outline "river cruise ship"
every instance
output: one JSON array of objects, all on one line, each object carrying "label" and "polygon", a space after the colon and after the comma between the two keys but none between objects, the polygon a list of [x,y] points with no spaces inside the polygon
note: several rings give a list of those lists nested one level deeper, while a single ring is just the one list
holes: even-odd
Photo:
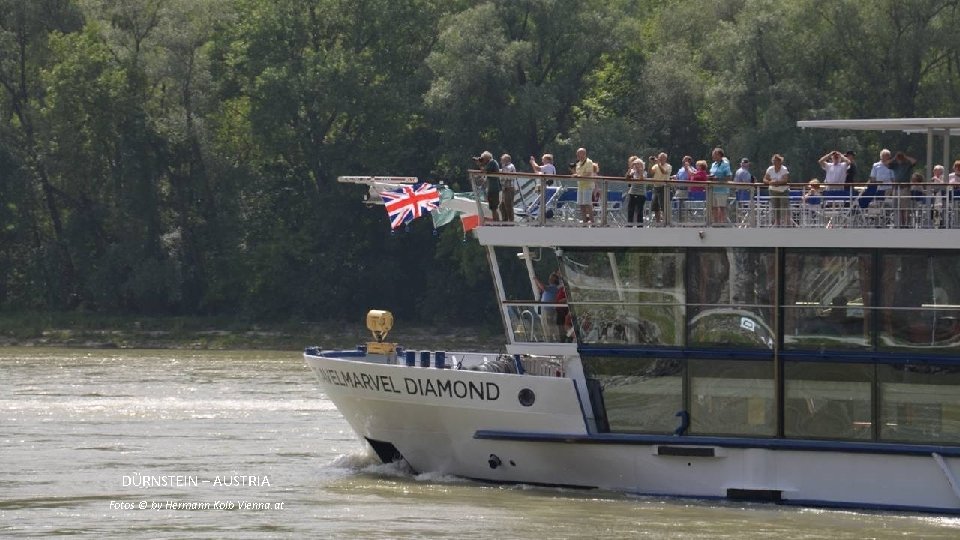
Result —
[{"label": "river cruise ship", "polygon": [[[659,194],[667,204],[659,222],[648,212],[641,224],[623,219],[631,181],[595,176],[594,218],[588,223],[577,200],[577,182],[566,176],[469,173],[483,223],[474,232],[486,251],[505,330],[505,348],[487,353],[459,352],[453,342],[449,350],[411,351],[385,341],[392,321],[388,312],[371,312],[367,321],[376,339],[350,352],[308,348],[304,354],[321,387],[356,432],[385,461],[403,459],[416,471],[450,474],[485,481],[606,489],[645,495],[764,501],[795,505],[960,513],[960,184],[848,185],[841,190],[804,193],[802,183],[793,186],[779,215],[763,185],[639,181],[633,193]],[[921,131],[928,135],[928,160],[936,135],[944,138],[943,156],[949,156],[949,140],[960,119],[893,120],[883,125],[850,121],[800,127]],[[493,178],[520,183],[514,222],[493,222],[485,214],[484,189]]]}]

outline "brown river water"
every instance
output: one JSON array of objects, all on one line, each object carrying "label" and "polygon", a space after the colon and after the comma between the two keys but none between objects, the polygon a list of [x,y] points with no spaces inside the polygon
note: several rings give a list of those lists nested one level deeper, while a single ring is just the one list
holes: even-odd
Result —
[{"label": "brown river water", "polygon": [[0,538],[92,536],[99,538],[551,538],[750,538],[851,539],[874,538],[960,538],[960,518],[930,515],[840,511],[678,499],[635,497],[619,493],[480,484],[449,476],[411,473],[398,465],[383,465],[361,444],[336,409],[317,388],[299,353],[293,352],[0,348]]}]

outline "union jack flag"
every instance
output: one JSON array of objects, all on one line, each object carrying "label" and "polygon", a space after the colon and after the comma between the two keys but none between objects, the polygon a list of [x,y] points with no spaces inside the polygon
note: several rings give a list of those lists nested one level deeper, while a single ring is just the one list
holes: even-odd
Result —
[{"label": "union jack flag", "polygon": [[405,185],[395,190],[380,192],[391,222],[391,228],[396,229],[401,225],[409,222],[437,208],[440,200],[440,194],[434,185],[426,183],[419,183],[412,186]]}]

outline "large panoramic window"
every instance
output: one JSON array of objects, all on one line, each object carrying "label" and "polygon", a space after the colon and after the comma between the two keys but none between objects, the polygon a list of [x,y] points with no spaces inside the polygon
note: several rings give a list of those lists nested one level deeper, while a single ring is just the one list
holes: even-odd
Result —
[{"label": "large panoramic window", "polygon": [[878,340],[880,348],[917,350],[922,349],[932,350],[957,349],[960,345],[960,271],[960,255],[949,253],[888,253],[881,256],[881,264],[878,305],[882,308],[879,312],[879,333]]},{"label": "large panoramic window", "polygon": [[496,256],[498,269],[504,291],[506,301],[539,301],[537,289],[531,278],[531,271],[535,277],[546,283],[550,274],[558,270],[558,263],[553,249],[547,248],[530,248],[526,251],[517,247],[496,247],[494,251]]},{"label": "large panoramic window", "polygon": [[584,357],[583,362],[586,376],[599,382],[610,432],[673,433],[680,423],[677,413],[683,410],[683,359],[651,359]]},{"label": "large panoramic window", "polygon": [[688,364],[690,384],[689,409],[690,421],[689,433],[699,435],[738,435],[775,436],[777,423],[773,365],[773,361],[690,360]]},{"label": "large panoramic window", "polygon": [[775,275],[774,252],[769,249],[725,249],[692,251],[687,257],[686,283],[688,344],[692,346],[720,345],[766,349],[773,349],[776,333],[773,327],[773,303],[776,280]]},{"label": "large panoramic window", "polygon": [[954,444],[960,443],[960,373],[960,366],[896,364],[878,366],[880,404],[880,437],[884,440]]},{"label": "large panoramic window", "polygon": [[808,349],[830,348],[839,349],[861,349],[871,347],[870,327],[871,315],[870,308],[873,304],[871,297],[871,283],[872,259],[868,252],[845,251],[841,252],[825,252],[821,250],[788,251],[785,256],[783,274],[784,285],[783,312],[784,344],[785,348]]},{"label": "large panoramic window", "polygon": [[563,260],[563,272],[579,338],[582,343],[682,345],[683,333],[682,321],[684,317],[683,256],[679,250],[627,250],[613,251],[585,250],[574,252],[568,251]]},{"label": "large panoramic window", "polygon": [[784,432],[787,437],[866,440],[872,438],[872,395],[874,366],[869,364],[798,362],[789,361],[784,363]]}]

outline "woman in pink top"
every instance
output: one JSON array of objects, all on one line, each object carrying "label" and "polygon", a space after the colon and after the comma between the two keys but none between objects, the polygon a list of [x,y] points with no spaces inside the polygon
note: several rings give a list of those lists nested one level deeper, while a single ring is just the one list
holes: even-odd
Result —
[{"label": "woman in pink top", "polygon": [[[708,182],[708,171],[707,162],[704,160],[698,160],[696,163],[696,172],[691,176],[691,181],[696,182]],[[704,192],[705,188],[698,186],[689,188],[689,192],[700,193]]]}]

